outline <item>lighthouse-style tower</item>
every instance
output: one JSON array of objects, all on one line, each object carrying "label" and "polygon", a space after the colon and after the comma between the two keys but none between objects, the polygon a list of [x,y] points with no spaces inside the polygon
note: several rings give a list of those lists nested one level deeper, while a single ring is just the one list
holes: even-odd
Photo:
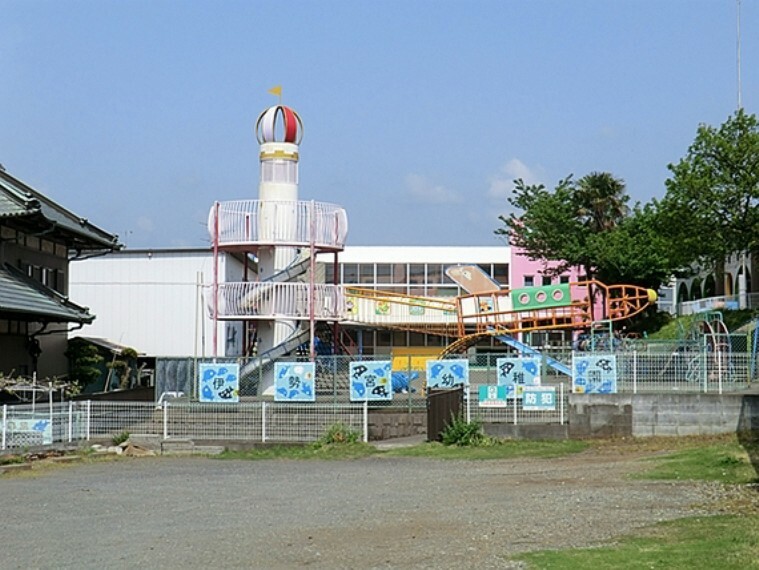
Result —
[{"label": "lighthouse-style tower", "polygon": [[[342,291],[337,285],[320,283],[315,270],[316,253],[337,252],[343,249],[347,232],[347,218],[345,210],[333,204],[299,201],[298,192],[299,145],[303,134],[302,120],[292,108],[277,104],[262,112],[256,123],[256,134],[260,147],[260,175],[258,199],[216,203],[211,210],[209,226],[214,246],[214,260],[218,260],[218,252],[229,251],[246,254],[246,259],[257,260],[257,280],[250,280],[243,274],[241,282],[221,281],[216,270],[210,307],[215,321],[224,320],[252,321],[257,339],[257,352],[241,370],[241,395],[271,395],[273,387],[273,361],[286,356],[304,343],[314,344],[315,323],[319,321],[340,321],[344,316]],[[214,342],[215,356],[218,345]]]}]

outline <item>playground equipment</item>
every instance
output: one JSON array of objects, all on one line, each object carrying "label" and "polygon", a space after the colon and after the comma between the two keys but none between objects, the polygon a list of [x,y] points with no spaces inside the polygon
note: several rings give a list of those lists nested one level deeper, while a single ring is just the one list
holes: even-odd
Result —
[{"label": "playground equipment", "polygon": [[[629,285],[607,285],[594,281],[505,290],[476,266],[449,267],[447,273],[469,293],[452,299],[420,297],[324,283],[317,275],[316,254],[333,252],[335,270],[338,254],[344,247],[348,227],[346,211],[334,204],[298,201],[298,159],[303,126],[299,116],[291,108],[276,104],[263,112],[255,125],[260,149],[259,199],[215,203],[209,212],[208,228],[213,242],[214,274],[211,294],[207,300],[214,323],[213,354],[218,357],[218,322],[226,320],[245,321],[245,335],[256,336],[259,356],[240,371],[240,380],[255,377],[259,394],[272,395],[274,383],[273,361],[308,345],[310,360],[317,358],[316,324],[331,323],[336,333],[339,322],[378,328],[399,328],[457,339],[443,351],[443,356],[465,350],[484,336],[494,336],[523,352],[535,351],[513,337],[521,332],[590,328],[597,320],[616,321],[636,315],[657,299],[653,291]],[[244,266],[241,282],[231,275],[219,276],[219,252],[243,254]],[[243,338],[243,346],[249,346],[249,338]]]},{"label": "playground equipment", "polygon": [[688,382],[698,382],[703,380],[704,374],[706,368],[723,372],[728,377],[733,377],[734,365],[729,331],[724,321],[722,313],[718,311],[707,311],[697,315],[692,321],[688,330],[680,324],[678,344],[663,368],[659,371],[659,378],[664,379],[670,376],[684,376]]}]

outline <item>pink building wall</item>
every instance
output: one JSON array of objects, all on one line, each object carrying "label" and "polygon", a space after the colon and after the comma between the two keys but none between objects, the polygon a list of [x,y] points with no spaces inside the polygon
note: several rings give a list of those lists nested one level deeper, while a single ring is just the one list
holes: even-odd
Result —
[{"label": "pink building wall", "polygon": [[[511,253],[510,278],[510,289],[519,288],[531,285],[525,283],[525,277],[533,276],[533,286],[539,286],[543,285],[544,272],[548,269],[557,267],[559,262],[546,262],[538,260],[530,260],[522,248],[511,246]],[[559,284],[562,276],[568,277],[569,282],[574,282],[579,281],[581,277],[585,278],[577,267],[572,267],[567,271],[551,278],[551,284]],[[597,319],[602,315],[603,307],[603,302],[599,298],[594,305],[594,314]]]}]

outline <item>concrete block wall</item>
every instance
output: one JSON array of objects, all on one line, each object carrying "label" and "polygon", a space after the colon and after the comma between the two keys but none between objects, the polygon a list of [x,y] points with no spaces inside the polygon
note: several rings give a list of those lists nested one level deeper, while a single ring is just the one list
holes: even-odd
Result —
[{"label": "concrete block wall", "polygon": [[426,410],[411,411],[383,410],[370,410],[368,420],[369,440],[381,440],[418,435],[422,435],[427,433],[427,414]]},{"label": "concrete block wall", "polygon": [[759,395],[745,394],[638,394],[588,395],[571,394],[569,400],[569,411],[570,437],[576,438],[595,437],[629,437],[709,435],[738,432],[742,429],[756,430],[759,425]]}]

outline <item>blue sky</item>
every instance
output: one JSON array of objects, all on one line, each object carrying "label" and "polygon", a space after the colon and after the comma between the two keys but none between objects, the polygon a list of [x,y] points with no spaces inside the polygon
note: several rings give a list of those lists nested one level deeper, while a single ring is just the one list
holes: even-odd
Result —
[{"label": "blue sky", "polygon": [[[348,211],[350,245],[499,245],[494,233],[516,176],[553,187],[561,177],[605,170],[624,179],[634,201],[663,197],[668,164],[683,158],[700,122],[719,126],[737,108],[736,0],[518,0],[252,1],[64,1],[0,0],[0,162],[14,175],[107,230],[119,234],[128,247],[207,246],[206,216],[214,201],[257,198],[259,169],[253,126],[258,114],[277,100],[266,91],[277,83],[283,85],[283,102],[299,111],[305,126],[300,165],[300,199],[339,203]],[[757,113],[759,85],[759,0],[742,0],[742,102],[748,112]]]}]

